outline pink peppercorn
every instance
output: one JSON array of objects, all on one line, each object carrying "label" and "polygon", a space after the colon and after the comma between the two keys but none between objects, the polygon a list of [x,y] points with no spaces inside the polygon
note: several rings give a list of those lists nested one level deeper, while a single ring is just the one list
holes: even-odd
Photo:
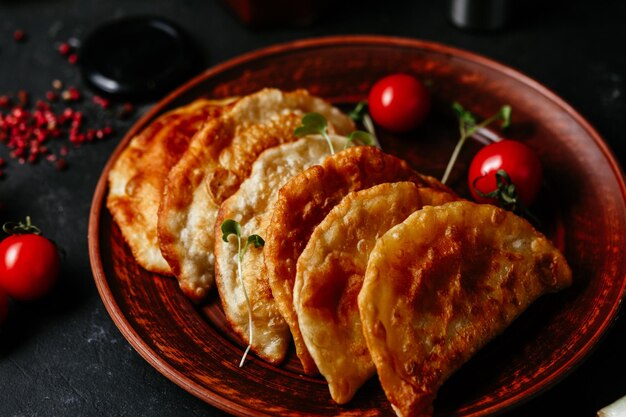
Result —
[{"label": "pink peppercorn", "polygon": [[66,56],[71,50],[71,46],[66,42],[64,42],[60,44],[58,50],[61,55]]},{"label": "pink peppercorn", "polygon": [[46,91],[46,99],[51,102],[54,102],[58,100],[58,96],[56,92],[52,91],[48,91],[47,93]]},{"label": "pink peppercorn", "polygon": [[122,106],[117,116],[121,119],[125,119],[131,116],[131,115],[134,111],[134,105],[131,103],[127,102],[122,105]]},{"label": "pink peppercorn", "polygon": [[106,109],[108,108],[110,104],[109,100],[100,96],[96,95],[94,95],[92,100],[95,104],[99,105],[101,108]]},{"label": "pink peppercorn", "polygon": [[60,171],[65,170],[67,167],[67,163],[65,159],[58,159],[55,164],[55,168]]},{"label": "pink peppercorn", "polygon": [[29,101],[29,97],[28,93],[24,90],[20,90],[17,95],[19,101],[22,106],[27,106]]},{"label": "pink peppercorn", "polygon": [[24,39],[25,41],[26,34],[23,30],[19,29],[18,29],[13,32],[13,37],[16,42],[22,42]]},{"label": "pink peppercorn", "polygon": [[81,95],[79,91],[79,90],[74,87],[69,87],[67,90],[63,91],[61,96],[64,101],[77,101],[81,99]]},{"label": "pink peppercorn", "polygon": [[81,95],[79,91],[74,87],[70,87],[68,90],[70,95],[70,99],[73,101],[76,101],[80,99],[81,97]]}]

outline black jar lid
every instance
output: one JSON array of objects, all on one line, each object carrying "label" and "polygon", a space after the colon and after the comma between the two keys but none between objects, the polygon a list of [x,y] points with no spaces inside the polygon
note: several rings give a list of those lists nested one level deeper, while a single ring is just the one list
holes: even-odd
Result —
[{"label": "black jar lid", "polygon": [[141,100],[153,98],[168,92],[191,76],[198,63],[196,51],[186,34],[176,25],[160,17],[146,16],[122,18],[108,22],[97,28],[87,36],[81,48],[80,63],[83,76],[87,82],[106,95],[122,98]]}]

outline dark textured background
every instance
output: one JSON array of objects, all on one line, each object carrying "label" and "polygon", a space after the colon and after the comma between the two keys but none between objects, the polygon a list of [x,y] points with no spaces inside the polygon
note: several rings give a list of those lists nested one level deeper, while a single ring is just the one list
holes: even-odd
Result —
[{"label": "dark textured background", "polygon": [[[43,97],[53,79],[61,79],[68,85],[82,86],[77,67],[71,66],[56,51],[58,43],[72,36],[80,39],[95,26],[113,18],[146,13],[166,16],[186,29],[199,46],[207,67],[256,48],[294,39],[334,34],[365,33],[393,35],[432,40],[483,54],[526,73],[560,95],[589,120],[611,146],[622,164],[626,161],[626,103],[624,82],[626,78],[626,1],[527,1],[520,4],[512,23],[497,33],[470,33],[457,30],[446,21],[444,1],[426,0],[349,2],[337,0],[319,22],[308,28],[278,28],[254,31],[244,27],[218,1],[200,0],[168,1],[30,0],[14,1],[0,0],[0,95],[25,88],[34,98]],[[132,119],[120,122],[85,99],[83,106],[92,125],[111,119],[117,133],[105,141],[70,150],[68,170],[59,173],[46,161],[34,166],[19,166],[12,160],[6,170],[6,177],[0,181],[0,222],[30,214],[49,237],[53,239],[66,251],[60,282],[51,295],[39,302],[28,304],[12,303],[10,320],[0,331],[0,416],[218,416],[225,415],[183,391],[152,369],[125,341],[103,307],[93,281],[87,253],[87,220],[93,191],[104,164],[124,132],[151,103],[140,106]],[[559,385],[505,416],[511,417],[550,415],[588,416],[626,393],[626,319],[620,319],[590,358]],[[14,43],[12,33],[17,27],[28,33],[26,43]],[[0,157],[6,158],[9,152],[0,144]]]}]

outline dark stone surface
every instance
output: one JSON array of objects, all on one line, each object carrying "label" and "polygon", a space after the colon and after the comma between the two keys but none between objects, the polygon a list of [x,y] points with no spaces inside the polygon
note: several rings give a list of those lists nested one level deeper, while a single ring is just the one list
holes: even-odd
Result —
[{"label": "dark stone surface", "polygon": [[[111,18],[139,14],[154,14],[168,17],[187,30],[199,46],[207,66],[257,48],[294,39],[335,34],[370,33],[419,38],[440,42],[486,55],[522,71],[556,92],[588,119],[609,144],[623,164],[626,159],[626,109],[625,84],[626,2],[609,0],[603,2],[555,0],[551,2],[532,1],[520,2],[510,25],[498,33],[470,33],[457,30],[448,23],[442,1],[361,1],[357,7],[347,0],[336,0],[317,24],[307,28],[278,28],[254,31],[244,27],[217,1],[198,0],[164,1],[144,0],[103,2],[95,0],[0,0],[0,95],[25,89],[34,97],[43,97],[55,78],[69,85],[82,86],[77,68],[68,64],[56,50],[59,43],[72,36],[80,39],[95,26]],[[0,331],[0,416],[225,416],[177,387],[152,369],[125,341],[103,307],[92,279],[87,250],[87,220],[93,191],[105,162],[124,132],[150,103],[141,106],[131,120],[123,121],[100,111],[87,99],[81,104],[94,126],[111,120],[117,132],[112,138],[69,151],[67,171],[57,172],[46,160],[34,166],[20,166],[11,160],[4,179],[0,180],[0,222],[30,214],[49,237],[55,240],[66,252],[59,286],[44,300],[29,304],[12,303],[10,320]],[[626,393],[626,319],[620,318],[593,355],[556,387],[506,415],[512,417],[550,415],[588,416]],[[15,43],[11,34],[17,27],[27,32],[26,42]],[[8,151],[0,145],[0,157],[7,159]]]}]

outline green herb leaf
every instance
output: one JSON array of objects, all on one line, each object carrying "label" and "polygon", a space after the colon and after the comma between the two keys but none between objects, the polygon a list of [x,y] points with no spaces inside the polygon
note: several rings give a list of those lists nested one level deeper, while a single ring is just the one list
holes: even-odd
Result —
[{"label": "green herb leaf", "polygon": [[455,112],[460,122],[461,122],[468,128],[473,126],[476,124],[476,120],[474,116],[471,112],[467,110],[458,102],[453,102],[452,108]]},{"label": "green herb leaf", "polygon": [[236,220],[228,219],[222,223],[221,228],[223,234],[222,239],[228,244],[228,237],[233,234],[237,236],[237,246],[238,250],[237,263],[237,277],[241,285],[245,298],[248,311],[248,337],[249,343],[239,363],[239,367],[242,367],[253,343],[253,332],[252,309],[248,295],[243,277],[242,268],[242,263],[243,257],[246,252],[249,245],[252,244],[257,248],[264,246],[264,241],[259,235],[255,234],[249,236],[242,250],[241,226]]},{"label": "green herb leaf", "polygon": [[236,221],[231,219],[227,219],[222,223],[221,228],[223,234],[222,238],[224,242],[228,242],[228,237],[233,234],[240,238],[241,236],[241,229],[240,224]]},{"label": "green herb leaf", "polygon": [[255,248],[263,247],[265,243],[263,239],[258,234],[254,234],[249,236],[247,240],[247,244],[253,244]]},{"label": "green herb leaf", "polygon": [[501,107],[500,112],[500,116],[502,119],[501,128],[505,129],[509,127],[511,123],[511,116],[512,110],[511,106],[507,105]]},{"label": "green herb leaf", "polygon": [[348,142],[346,146],[350,143],[355,143],[368,146],[376,146],[376,141],[373,135],[367,132],[358,130],[352,132],[348,137]]},{"label": "green herb leaf", "polygon": [[[355,108],[347,115],[357,122],[361,122],[367,131],[368,132],[356,131],[349,136],[348,141],[344,149],[351,143],[359,142],[364,145],[380,147],[376,135],[374,124],[369,114],[368,102],[364,100],[356,104]],[[368,134],[367,138],[363,133]]]},{"label": "green herb leaf", "polygon": [[364,117],[368,112],[368,102],[364,100],[358,103],[352,111],[348,113],[348,116],[354,120],[355,121],[363,121]]},{"label": "green herb leaf", "polygon": [[301,126],[297,127],[294,132],[294,135],[299,138],[313,134],[319,134],[323,136],[329,147],[331,155],[335,153],[333,145],[327,131],[328,123],[324,116],[318,113],[312,112],[304,115],[301,122]]},{"label": "green herb leaf", "polygon": [[485,127],[498,120],[502,119],[501,128],[506,128],[510,125],[512,109],[509,105],[502,106],[497,113],[477,124],[476,118],[471,112],[467,110],[458,102],[452,103],[452,109],[457,116],[459,124],[459,131],[460,135],[459,140],[454,149],[441,181],[444,185],[447,181],[454,165],[466,140],[480,129]]},{"label": "green herb leaf", "polygon": [[308,113],[303,116],[301,123],[301,126],[297,127],[294,132],[295,136],[300,138],[308,135],[315,134],[319,134],[323,135],[328,133],[326,132],[328,124],[327,121],[321,114],[317,113]]}]

